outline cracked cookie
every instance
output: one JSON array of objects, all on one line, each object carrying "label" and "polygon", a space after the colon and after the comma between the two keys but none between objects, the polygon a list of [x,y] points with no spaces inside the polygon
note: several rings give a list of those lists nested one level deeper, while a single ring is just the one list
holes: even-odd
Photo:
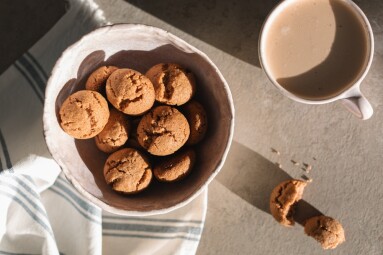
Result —
[{"label": "cracked cookie", "polygon": [[154,176],[160,181],[165,182],[172,182],[180,180],[189,174],[194,165],[196,159],[196,155],[193,149],[188,149],[188,150],[180,152],[174,155],[169,156],[161,160],[161,162],[154,167],[153,172]]},{"label": "cracked cookie", "polygon": [[337,247],[337,246],[345,241],[345,237],[344,230],[341,224],[336,220],[330,217],[321,215],[323,216],[319,216],[313,217],[307,220],[304,227],[304,230],[307,235],[312,237],[320,243],[323,249],[333,249]]},{"label": "cracked cookie", "polygon": [[145,115],[141,120],[137,128],[138,141],[143,148],[153,155],[162,156],[170,155],[182,147],[188,139],[190,132],[189,124],[183,114],[175,108],[168,106],[158,106]]},{"label": "cracked cookie", "polygon": [[206,112],[202,105],[199,102],[195,101],[191,101],[183,106],[182,110],[186,117],[190,126],[190,134],[189,138],[187,142],[188,145],[192,145],[196,144],[201,141],[204,137],[206,133],[207,129],[207,119]]},{"label": "cracked cookie", "polygon": [[126,143],[128,139],[129,127],[129,123],[127,119],[124,114],[113,108],[110,111],[110,115],[107,123],[103,130],[95,137],[95,142],[97,147],[102,151],[107,153],[111,153],[117,150]]},{"label": "cracked cookie", "polygon": [[134,149],[130,148],[126,148],[117,151],[110,155],[107,159],[105,163],[103,171],[105,179],[108,185],[110,185],[115,191],[127,194],[132,194],[137,193],[142,191],[148,187],[151,181],[152,177],[152,171],[147,159],[138,151]]},{"label": "cracked cookie", "polygon": [[288,180],[281,183],[274,188],[271,194],[270,201],[270,209],[271,213],[276,220],[281,224],[285,226],[291,226],[295,223],[293,218],[294,210],[294,204],[299,201],[302,197],[304,189],[308,183],[300,180]]},{"label": "cracked cookie", "polygon": [[101,132],[107,123],[108,122],[109,114],[108,104],[104,97],[98,92],[86,90],[81,90],[69,96],[63,103],[59,111],[59,121],[60,125],[65,132],[71,136],[78,139],[86,139],[94,137]]},{"label": "cracked cookie", "polygon": [[107,80],[106,85],[106,91],[107,97],[110,103],[117,109],[126,114],[131,115],[140,115],[144,113],[150,109],[153,105],[155,100],[155,94],[153,86],[150,80],[146,77],[140,73],[134,70],[130,69],[118,69],[111,74]]},{"label": "cracked cookie", "polygon": [[117,67],[113,66],[102,66],[100,67],[90,74],[85,84],[85,88],[88,90],[96,91],[104,95],[105,95],[105,90],[106,82],[109,77],[112,73],[118,69]]},{"label": "cracked cookie", "polygon": [[176,64],[165,64],[161,63],[156,65],[152,67],[146,72],[146,76],[150,79],[153,84],[155,91],[155,97],[157,101],[169,105],[181,105],[186,103],[191,99],[195,92],[195,79],[193,74],[180,66]]}]

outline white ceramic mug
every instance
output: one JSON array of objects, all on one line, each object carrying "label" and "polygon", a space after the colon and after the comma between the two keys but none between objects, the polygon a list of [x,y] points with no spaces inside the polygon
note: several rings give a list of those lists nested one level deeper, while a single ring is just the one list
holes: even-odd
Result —
[{"label": "white ceramic mug", "polygon": [[366,16],[360,8],[351,0],[338,0],[340,1],[344,1],[350,6],[352,11],[361,18],[362,24],[368,38],[367,49],[367,63],[356,80],[351,84],[346,85],[348,88],[337,95],[327,99],[321,100],[312,100],[300,97],[287,90],[277,82],[276,77],[273,76],[271,72],[270,67],[265,61],[267,56],[266,50],[265,50],[268,33],[271,25],[279,15],[283,13],[285,9],[296,1],[302,1],[300,0],[284,0],[279,3],[268,16],[262,28],[259,39],[259,57],[261,66],[264,71],[270,80],[279,90],[282,94],[295,101],[307,104],[323,104],[332,102],[340,99],[342,103],[347,109],[358,117],[364,120],[369,119],[373,113],[373,109],[371,105],[361,92],[359,87],[370,69],[373,58],[374,48],[374,41],[372,28]]}]

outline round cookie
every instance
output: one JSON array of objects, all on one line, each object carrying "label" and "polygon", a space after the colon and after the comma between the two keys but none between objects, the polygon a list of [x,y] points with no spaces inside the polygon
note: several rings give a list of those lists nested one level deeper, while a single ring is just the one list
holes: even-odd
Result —
[{"label": "round cookie", "polygon": [[114,107],[120,111],[130,115],[140,115],[144,113],[150,109],[153,105],[155,100],[155,94],[153,86],[150,80],[146,77],[140,73],[134,70],[130,69],[118,69],[111,74],[108,79],[106,83],[106,91],[107,97],[109,101]]},{"label": "round cookie", "polygon": [[127,119],[124,114],[113,108],[110,111],[110,115],[107,123],[103,130],[95,137],[95,142],[97,147],[102,151],[107,153],[111,153],[117,150],[126,143],[128,139],[129,129],[129,123]]},{"label": "round cookie", "polygon": [[167,106],[158,106],[145,115],[141,120],[137,128],[138,141],[143,148],[153,155],[162,156],[170,155],[182,147],[186,142],[189,136],[190,132],[189,124],[183,114],[173,107]]},{"label": "round cookie", "polygon": [[78,139],[86,139],[94,137],[101,132],[107,123],[108,122],[109,114],[108,104],[104,97],[98,92],[86,90],[81,90],[69,96],[63,103],[59,111],[59,119],[60,125],[65,132],[71,136]]},{"label": "round cookie", "polygon": [[206,112],[202,105],[198,102],[196,101],[192,101],[183,106],[183,112],[188,121],[188,122],[190,126],[190,134],[189,138],[187,142],[188,145],[192,145],[196,144],[201,141],[204,137],[206,133],[207,129],[207,117]]},{"label": "round cookie", "polygon": [[156,65],[152,67],[146,72],[146,76],[152,81],[155,91],[156,100],[162,103],[170,105],[181,105],[186,103],[191,99],[195,92],[195,80],[194,75],[186,70],[180,66],[176,64],[165,64],[161,63]]},{"label": "round cookie", "polygon": [[299,201],[302,197],[304,189],[308,183],[306,181],[296,180],[288,180],[281,183],[274,188],[271,194],[270,201],[270,209],[271,213],[276,220],[281,224],[285,226],[291,226],[295,223],[293,218],[294,210],[294,204]]},{"label": "round cookie", "polygon": [[85,84],[85,88],[88,90],[96,91],[102,94],[105,94],[105,90],[106,82],[109,77],[112,73],[118,69],[117,67],[113,66],[101,66],[93,72],[90,75],[87,80]]},{"label": "round cookie", "polygon": [[160,181],[165,182],[172,182],[177,181],[183,178],[189,174],[194,165],[196,159],[196,155],[194,150],[190,149],[185,151],[179,152],[175,155],[171,155],[161,160],[161,161],[158,165],[154,167],[153,172],[154,176]]},{"label": "round cookie", "polygon": [[127,147],[134,148],[140,150],[145,149],[139,144],[138,140],[137,129],[139,123],[141,119],[142,118],[133,118],[131,122],[130,123],[131,125],[129,138],[126,144]]},{"label": "round cookie", "polygon": [[142,191],[148,187],[151,181],[152,177],[152,171],[150,166],[146,158],[138,151],[134,149],[130,148],[125,148],[115,152],[108,157],[105,163],[103,171],[106,182],[112,187],[115,191],[127,194],[132,194],[137,193]]},{"label": "round cookie", "polygon": [[323,249],[333,249],[337,247],[337,246],[345,241],[345,237],[344,230],[341,224],[336,220],[330,217],[321,215],[323,216],[319,216],[313,217],[307,220],[304,227],[304,230],[307,235],[312,237],[320,243]]}]

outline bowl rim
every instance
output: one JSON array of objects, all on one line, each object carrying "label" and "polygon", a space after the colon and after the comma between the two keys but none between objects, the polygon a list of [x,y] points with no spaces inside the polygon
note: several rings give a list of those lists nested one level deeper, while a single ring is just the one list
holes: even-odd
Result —
[{"label": "bowl rim", "polygon": [[[207,55],[195,47],[178,37],[167,31],[157,27],[141,24],[134,24],[120,23],[118,24],[106,25],[96,29],[84,35],[77,41],[68,47],[63,52],[56,62],[52,70],[46,86],[45,95],[43,117],[43,133],[49,151],[54,160],[56,161],[64,173],[69,182],[73,185],[76,190],[90,202],[104,210],[115,214],[129,216],[146,216],[164,214],[185,206],[197,197],[211,182],[222,168],[228,154],[232,141],[234,133],[235,117],[235,112],[233,98],[228,84],[216,65],[213,62]],[[80,44],[89,37],[92,37],[96,35],[106,33],[113,28],[128,30],[135,29],[146,30],[154,32],[158,35],[168,37],[174,44],[182,45],[182,47],[190,49],[192,52],[197,54],[213,68],[221,81],[229,104],[231,116],[229,130],[229,135],[226,142],[226,146],[220,161],[212,173],[199,189],[186,199],[174,205],[165,208],[146,211],[125,210],[114,207],[94,196],[85,189],[75,178],[63,162],[53,153],[51,149],[54,145],[54,141],[47,136],[48,131],[49,133],[48,120],[51,112],[48,108],[47,103],[49,100],[48,96],[51,90],[56,85],[52,83],[52,78],[62,64],[66,55],[75,47]]]}]

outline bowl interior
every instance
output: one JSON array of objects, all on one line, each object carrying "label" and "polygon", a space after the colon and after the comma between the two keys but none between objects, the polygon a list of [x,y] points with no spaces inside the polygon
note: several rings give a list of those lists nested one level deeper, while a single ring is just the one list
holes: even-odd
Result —
[{"label": "bowl interior", "polygon": [[[233,110],[230,92],[224,79],[215,66],[205,55],[185,42],[166,32],[156,28],[140,25],[118,25],[99,29],[86,36],[65,51],[57,63],[48,82],[44,112],[44,126],[47,145],[55,160],[59,163],[67,177],[82,194],[103,209],[117,213],[131,215],[165,212],[189,200],[201,190],[215,176],[222,164],[231,141],[233,125]],[[192,71],[197,79],[197,93],[194,98],[201,102],[206,109],[208,117],[208,132],[205,139],[196,147],[197,157],[197,162],[191,174],[182,181],[170,184],[153,181],[147,190],[139,194],[127,196],[117,194],[105,183],[103,175],[103,165],[108,155],[99,151],[96,147],[93,139],[85,140],[75,140],[62,131],[58,123],[57,114],[64,100],[71,94],[84,88],[85,81],[90,73],[101,65],[112,65],[134,69],[144,74],[151,66],[164,62],[170,62],[177,63]]]}]

